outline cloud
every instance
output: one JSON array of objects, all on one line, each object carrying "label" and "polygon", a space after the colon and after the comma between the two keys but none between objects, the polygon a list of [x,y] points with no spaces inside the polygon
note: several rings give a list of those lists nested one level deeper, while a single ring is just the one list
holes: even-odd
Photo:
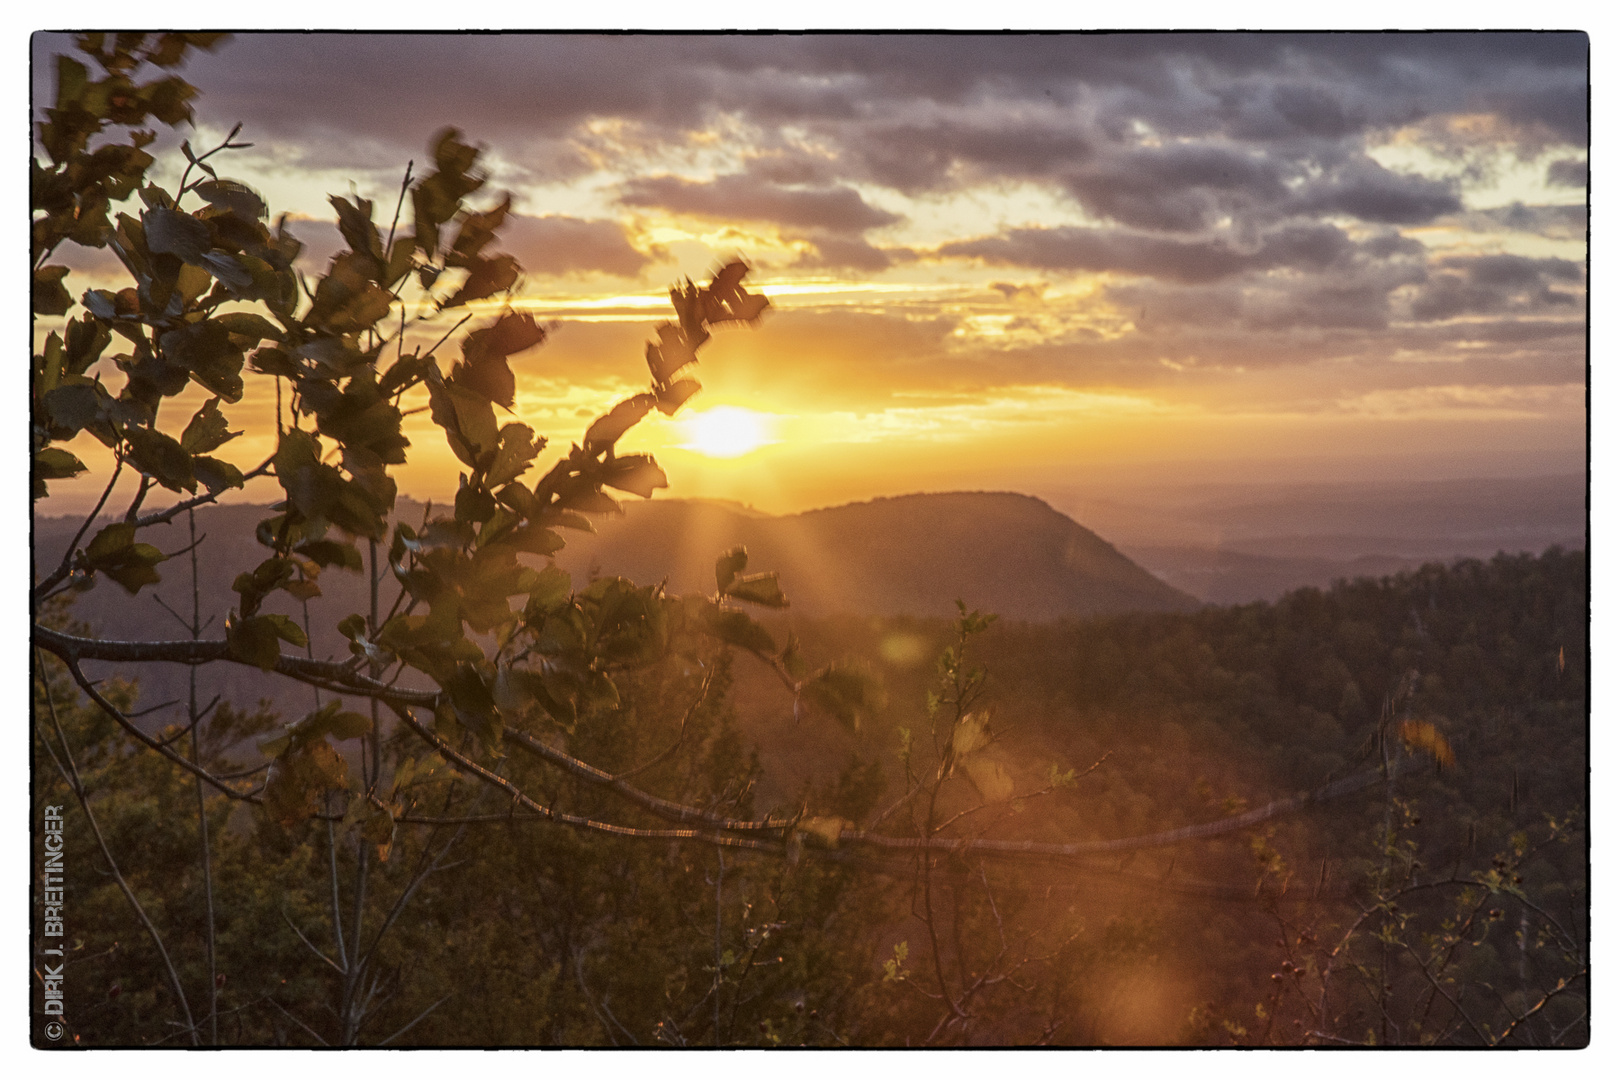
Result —
[{"label": "cloud", "polygon": [[1577,307],[1582,292],[1571,289],[1553,289],[1551,284],[1578,285],[1585,279],[1581,264],[1557,258],[1533,259],[1506,253],[1482,256],[1451,257],[1438,260],[1437,271],[1411,301],[1411,317],[1424,321],[1441,320],[1469,314],[1505,315]]},{"label": "cloud", "polygon": [[618,221],[588,220],[565,216],[534,216],[514,215],[509,217],[501,233],[500,248],[516,256],[528,274],[561,275],[571,273],[602,273],[635,278],[651,260],[631,245]]},{"label": "cloud", "polygon": [[1378,258],[1407,257],[1422,253],[1421,244],[1398,237],[1380,236],[1358,243],[1337,227],[1329,224],[1293,223],[1263,233],[1254,247],[1240,247],[1228,238],[1182,240],[1129,231],[1068,226],[1014,229],[998,236],[946,244],[939,250],[940,255],[978,258],[992,264],[1020,266],[1043,270],[1077,270],[1141,275],[1186,283],[1205,283],[1252,272],[1283,268],[1317,271],[1344,264],[1357,256]]},{"label": "cloud", "polygon": [[1362,158],[1335,172],[1332,176],[1308,185],[1293,201],[1292,209],[1306,214],[1343,214],[1366,221],[1387,224],[1424,224],[1444,214],[1460,211],[1462,206],[1454,185],[1447,182],[1391,172],[1369,159]]},{"label": "cloud", "polygon": [[729,174],[707,182],[692,181],[673,176],[634,178],[622,185],[618,201],[627,206],[658,209],[726,221],[766,222],[797,230],[820,229],[835,233],[856,233],[901,221],[898,215],[870,206],[853,188],[834,186],[811,188],[788,187],[740,174]]},{"label": "cloud", "polygon": [[1588,184],[1588,163],[1581,159],[1561,159],[1550,162],[1547,172],[1547,181],[1550,185],[1579,188],[1585,188]]}]

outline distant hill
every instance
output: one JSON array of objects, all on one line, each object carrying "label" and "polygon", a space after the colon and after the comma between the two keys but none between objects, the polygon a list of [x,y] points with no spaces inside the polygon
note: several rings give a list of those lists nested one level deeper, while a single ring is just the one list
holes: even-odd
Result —
[{"label": "distant hill", "polygon": [[[662,500],[629,504],[623,517],[596,518],[599,534],[569,533],[557,563],[572,574],[577,588],[594,575],[622,575],[642,583],[664,581],[671,592],[713,592],[715,557],[739,543],[748,546],[750,571],[777,570],[796,617],[834,615],[950,615],[957,599],[1006,619],[1037,621],[1128,611],[1189,611],[1200,602],[1157,579],[1091,532],[1034,497],[1005,493],[955,493],[882,499],[783,517],[764,516],[735,503]],[[169,639],[189,636],[157,600],[188,617],[191,609],[189,560],[184,555],[161,566],[164,582],[133,597],[106,579],[76,599],[73,614],[106,639]],[[260,505],[210,506],[197,511],[197,532],[208,537],[199,548],[199,604],[209,637],[222,637],[224,615],[238,601],[230,583],[266,556],[252,538],[255,524],[270,513]],[[369,609],[364,576],[333,569],[321,576],[323,595],[308,604],[314,656],[347,657],[346,644],[333,629],[341,617]],[[300,702],[279,702],[287,709],[310,707],[309,691],[239,665],[216,665],[200,673],[203,699],[219,692],[240,703],[297,693]],[[43,574],[55,566],[80,521],[42,517],[34,522],[35,559]],[[186,668],[158,663],[142,670],[143,701],[184,699]],[[186,548],[188,536],[184,517],[143,532],[142,539],[170,553]],[[264,606],[303,622],[302,605],[278,592]],[[423,506],[401,499],[396,511],[403,520],[420,522]],[[386,579],[381,590],[385,610],[398,588]]]},{"label": "distant hill", "polygon": [[1432,562],[1449,562],[1462,557],[1488,559],[1498,552],[1539,554],[1554,544],[1575,551],[1586,548],[1587,483],[1585,473],[1540,476],[1299,484],[1274,483],[1099,486],[1077,489],[1041,488],[1039,494],[1064,512],[1102,531],[1126,555],[1172,585],[1212,604],[1232,604],[1275,599],[1300,586],[1328,587],[1334,580],[1385,576]]},{"label": "distant hill", "polygon": [[598,521],[599,535],[572,538],[557,562],[579,579],[591,573],[621,575],[642,582],[665,580],[673,592],[713,592],[713,563],[720,553],[740,543],[748,547],[750,570],[776,570],[795,611],[811,617],[834,614],[931,616],[954,614],[956,600],[1005,618],[1035,621],[1137,610],[1182,611],[1198,608],[1198,602],[1139,567],[1095,534],[1036,498],[1013,493],[973,493],[903,495],[774,518],[722,502],[662,500],[628,506],[624,517]]}]

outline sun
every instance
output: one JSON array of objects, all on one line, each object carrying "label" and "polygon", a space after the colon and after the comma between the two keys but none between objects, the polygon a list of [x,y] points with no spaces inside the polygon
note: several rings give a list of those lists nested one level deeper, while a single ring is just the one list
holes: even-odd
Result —
[{"label": "sun", "polygon": [[690,415],[680,422],[687,441],[679,445],[684,448],[712,458],[732,458],[741,456],[775,441],[769,435],[767,418],[742,407],[721,406]]}]

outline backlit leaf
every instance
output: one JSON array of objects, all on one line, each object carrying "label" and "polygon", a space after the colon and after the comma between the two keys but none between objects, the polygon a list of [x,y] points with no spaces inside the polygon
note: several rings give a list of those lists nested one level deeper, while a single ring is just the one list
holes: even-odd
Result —
[{"label": "backlit leaf", "polygon": [[745,547],[739,545],[719,557],[715,564],[715,576],[717,590],[724,593],[747,564],[748,555]]}]

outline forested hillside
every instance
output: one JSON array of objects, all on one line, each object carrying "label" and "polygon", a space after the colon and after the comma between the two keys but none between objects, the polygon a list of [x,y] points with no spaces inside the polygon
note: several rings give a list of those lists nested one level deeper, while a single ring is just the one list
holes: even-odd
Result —
[{"label": "forested hillside", "polygon": [[[853,729],[772,695],[749,656],[673,660],[633,679],[619,702],[545,738],[657,795],[741,817],[798,814],[807,825],[788,859],[741,850],[580,834],[528,820],[420,758],[406,822],[380,841],[388,856],[370,893],[338,897],[347,924],[361,904],[382,972],[362,1040],[409,1044],[728,1045],[1420,1043],[1585,1044],[1587,595],[1585,554],[1553,550],[1293,593],[1276,604],[1040,623],[848,618],[795,624],[806,656],[864,656],[885,685],[888,706]],[[210,804],[222,1039],[305,1044],[334,1039],[335,954],[327,827],[314,820],[284,828],[262,809]],[[183,987],[202,985],[204,910],[191,780],[150,754],[130,751],[55,678],[53,700],[80,758],[109,848],[158,928]],[[105,987],[105,999],[74,1018],[86,1044],[146,1044],[174,1034],[178,1007],[161,959],[98,864],[88,828],[69,829],[69,887],[75,897],[76,985]],[[1358,789],[1212,836],[1031,860],[966,850],[930,864],[860,835],[1081,843],[1137,837],[1227,818],[1371,769]],[[988,743],[952,773],[930,747],[928,698],[943,717],[963,684],[934,661],[959,638],[986,675],[971,703]],[[555,807],[586,815],[614,812],[609,793],[525,758],[507,758],[510,775],[541,785]],[[215,713],[203,752],[251,768],[263,760],[243,736],[272,723],[228,708]],[[49,758],[40,759],[36,802],[64,800]]]}]

